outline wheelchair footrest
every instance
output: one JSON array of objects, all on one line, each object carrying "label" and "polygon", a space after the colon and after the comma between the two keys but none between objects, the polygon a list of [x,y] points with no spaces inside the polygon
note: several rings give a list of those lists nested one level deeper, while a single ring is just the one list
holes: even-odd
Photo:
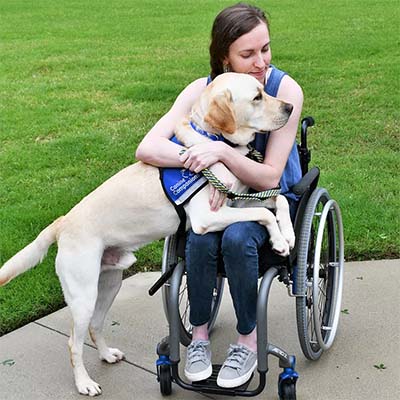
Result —
[{"label": "wheelchair footrest", "polygon": [[246,391],[254,375],[254,372],[248,381],[242,385],[234,388],[223,388],[217,385],[217,377],[220,370],[222,366],[221,364],[213,364],[213,368],[212,375],[208,378],[202,381],[192,382],[192,386],[198,388],[200,392],[202,388],[214,389],[218,392],[224,392],[231,391],[236,393]]}]

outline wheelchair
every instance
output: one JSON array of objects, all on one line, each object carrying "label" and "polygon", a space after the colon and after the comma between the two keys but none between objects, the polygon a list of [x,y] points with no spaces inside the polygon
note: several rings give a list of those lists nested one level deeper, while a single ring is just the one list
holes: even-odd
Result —
[{"label": "wheelchair", "polygon": [[[268,342],[267,327],[267,308],[270,289],[275,278],[287,286],[289,296],[295,298],[298,338],[305,357],[310,360],[318,360],[324,351],[328,350],[334,342],[339,321],[343,285],[344,251],[343,224],[339,205],[330,196],[326,189],[318,187],[319,171],[317,167],[307,170],[312,155],[307,146],[307,129],[315,124],[312,117],[306,117],[301,122],[301,141],[298,147],[303,178],[291,190],[300,197],[294,223],[297,244],[288,257],[281,257],[270,251],[260,255],[261,282],[259,288],[257,304],[257,370],[259,377],[258,387],[248,391],[249,384],[256,372],[248,382],[240,387],[229,389],[218,387],[216,381],[220,365],[213,365],[213,373],[209,379],[199,382],[188,383],[179,376],[178,365],[180,361],[180,343],[187,347],[191,341],[191,326],[189,322],[189,304],[187,296],[184,253],[185,238],[175,234],[165,239],[162,263],[162,276],[149,291],[151,295],[162,286],[162,297],[164,309],[169,325],[169,335],[161,340],[157,347],[158,358],[156,365],[161,394],[166,396],[172,393],[172,381],[187,390],[205,393],[248,397],[258,395],[265,387],[268,368],[268,358],[271,354],[279,359],[279,367],[283,369],[278,380],[278,392],[280,400],[295,400],[298,374],[295,370],[295,357],[277,346]],[[225,278],[223,273],[218,273],[213,294],[211,317],[207,327],[211,335],[221,303]]]}]

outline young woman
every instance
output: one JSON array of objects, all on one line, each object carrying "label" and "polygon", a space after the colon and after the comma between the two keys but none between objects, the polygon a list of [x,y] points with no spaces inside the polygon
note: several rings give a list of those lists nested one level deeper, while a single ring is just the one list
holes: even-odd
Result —
[{"label": "young woman", "polygon": [[[240,3],[221,11],[215,19],[211,33],[210,56],[211,76],[198,79],[187,86],[177,98],[171,109],[163,116],[147,134],[137,149],[136,156],[138,160],[161,167],[183,167],[195,172],[216,164],[222,177],[228,169],[245,184],[258,191],[265,190],[280,185],[294,210],[296,206],[296,197],[289,189],[301,179],[301,173],[295,139],[303,101],[302,89],[290,76],[271,65],[271,48],[268,21],[263,11],[251,5]],[[218,257],[221,252],[236,314],[238,336],[237,343],[229,347],[227,358],[218,375],[217,384],[223,387],[236,387],[246,382],[256,367],[256,309],[258,270],[258,250],[269,241],[266,228],[255,222],[241,222],[229,226],[225,231],[198,235],[189,231],[186,248],[186,262],[190,312],[190,321],[193,326],[193,341],[188,347],[185,374],[189,380],[196,381],[208,378],[212,371],[210,344],[208,336],[207,325],[210,316],[211,302],[216,275]],[[265,86],[265,90],[269,95],[277,97],[293,105],[293,111],[287,124],[279,130],[266,135],[257,134],[253,145],[264,154],[264,163],[258,163],[238,154],[232,147],[222,141],[195,145],[180,156],[181,146],[169,140],[172,136],[176,123],[187,114],[202,91],[211,80],[220,74],[228,71],[250,74]],[[225,196],[212,188],[209,203],[216,212],[225,200]],[[230,182],[226,178],[224,183],[229,186]]]}]

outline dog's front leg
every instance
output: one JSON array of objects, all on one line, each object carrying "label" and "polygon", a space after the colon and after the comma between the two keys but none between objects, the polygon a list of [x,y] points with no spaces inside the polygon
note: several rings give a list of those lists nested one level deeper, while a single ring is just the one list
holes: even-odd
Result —
[{"label": "dog's front leg", "polygon": [[218,212],[212,212],[208,209],[202,212],[198,209],[192,207],[193,198],[190,207],[186,208],[190,218],[193,231],[198,234],[204,234],[208,232],[220,231],[224,229],[229,225],[236,222],[254,221],[266,226],[270,236],[270,242],[274,251],[283,256],[287,256],[289,253],[289,245],[282,235],[273,213],[265,208],[234,208],[223,206]]},{"label": "dog's front leg", "polygon": [[276,215],[276,219],[282,234],[291,249],[293,249],[295,244],[295,235],[290,215],[289,205],[287,200],[283,195],[278,195],[275,199]]}]

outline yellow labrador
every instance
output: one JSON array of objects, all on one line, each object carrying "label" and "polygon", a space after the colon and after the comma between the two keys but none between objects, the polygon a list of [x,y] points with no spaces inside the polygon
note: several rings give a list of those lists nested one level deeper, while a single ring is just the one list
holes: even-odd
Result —
[{"label": "yellow labrador", "polygon": [[[132,252],[144,245],[175,233],[179,224],[179,219],[174,208],[165,195],[160,185],[158,168],[138,162],[117,173],[87,196],[64,216],[60,217],[42,231],[37,238],[4,264],[0,271],[0,285],[4,285],[18,275],[38,264],[45,256],[50,245],[57,241],[56,271],[60,279],[66,301],[72,313],[73,327],[69,341],[69,345],[76,386],[80,393],[93,396],[101,393],[100,385],[90,378],[83,363],[83,344],[87,330],[98,349],[100,358],[110,363],[118,362],[125,356],[122,352],[106,345],[102,332],[105,316],[121,286],[122,270],[132,265],[137,260]],[[262,85],[254,78],[245,74],[227,73],[217,78],[205,90],[193,108],[190,118],[202,129],[220,133],[238,146],[238,151],[247,151],[245,147],[254,137],[255,132],[265,132],[278,129],[287,123],[292,106],[265,94]],[[211,212],[208,204],[209,190],[208,184],[184,206],[188,217],[188,223],[196,233],[222,230],[231,223],[242,221],[257,221],[269,230],[272,246],[280,254],[287,255],[294,244],[294,233],[289,217],[288,204],[282,195],[268,201],[277,209],[277,218],[264,207],[231,208],[225,205],[216,212]],[[200,135],[189,126],[189,118],[181,122],[176,129],[176,136],[187,148],[208,138]],[[234,189],[245,189],[238,181]]]}]

